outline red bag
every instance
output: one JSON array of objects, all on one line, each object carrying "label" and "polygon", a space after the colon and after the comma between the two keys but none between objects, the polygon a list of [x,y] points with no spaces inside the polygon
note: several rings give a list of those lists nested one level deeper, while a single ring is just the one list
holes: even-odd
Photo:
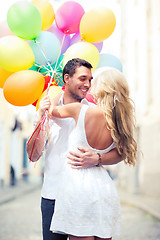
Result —
[{"label": "red bag", "polygon": [[41,121],[38,124],[35,129],[33,133],[27,142],[27,144],[26,148],[28,155],[28,159],[29,157],[30,161],[34,162],[38,161],[41,156],[42,156],[44,149],[46,141],[46,138],[49,132],[49,120],[47,114],[45,114]]}]

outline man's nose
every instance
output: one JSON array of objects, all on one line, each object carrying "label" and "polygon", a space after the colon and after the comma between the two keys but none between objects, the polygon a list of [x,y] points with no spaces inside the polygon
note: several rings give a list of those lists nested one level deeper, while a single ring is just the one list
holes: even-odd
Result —
[{"label": "man's nose", "polygon": [[86,87],[90,87],[90,81],[89,80],[85,80],[85,83],[84,84]]}]

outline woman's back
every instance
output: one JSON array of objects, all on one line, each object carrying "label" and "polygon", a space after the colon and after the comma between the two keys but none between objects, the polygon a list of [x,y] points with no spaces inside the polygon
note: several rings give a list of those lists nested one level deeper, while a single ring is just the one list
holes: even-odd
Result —
[{"label": "woman's back", "polygon": [[92,108],[90,107],[85,105],[77,104],[77,119],[76,120],[77,124],[75,128],[69,137],[69,150],[76,150],[78,145],[79,146],[89,148],[90,148],[96,152],[104,153],[109,151],[114,147],[114,143],[112,146],[113,141],[111,137],[110,132],[107,128],[106,120],[104,115],[102,111],[99,109],[95,107],[96,108]]},{"label": "woman's back", "polygon": [[101,109],[97,107],[93,108],[88,108],[85,118],[85,129],[87,140],[90,146],[97,149],[105,149],[111,145],[113,141],[111,135],[110,131],[107,127],[106,117]]}]

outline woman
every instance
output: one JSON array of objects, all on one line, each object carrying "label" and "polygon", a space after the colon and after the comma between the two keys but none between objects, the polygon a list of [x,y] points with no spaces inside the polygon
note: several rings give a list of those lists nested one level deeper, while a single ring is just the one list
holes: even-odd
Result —
[{"label": "woman", "polygon": [[63,232],[69,235],[70,240],[75,240],[79,238],[88,240],[99,239],[106,239],[110,240],[115,235],[119,235],[120,229],[120,207],[117,192],[113,182],[106,171],[101,165],[101,154],[107,152],[116,147],[126,163],[130,165],[135,165],[137,145],[133,137],[134,121],[134,110],[131,99],[129,97],[129,91],[128,86],[123,74],[117,70],[112,68],[102,71],[94,80],[91,91],[94,95],[97,103],[97,107],[91,108],[80,103],[74,103],[50,108],[50,115],[54,117],[63,118],[71,117],[75,119],[76,126],[69,137],[69,143],[68,150],[76,151],[77,146],[88,147],[99,155],[99,166],[86,169],[72,169],[67,162],[67,157],[62,171],[61,182],[58,196],[56,200],[55,213],[52,219],[50,230],[54,232]]}]

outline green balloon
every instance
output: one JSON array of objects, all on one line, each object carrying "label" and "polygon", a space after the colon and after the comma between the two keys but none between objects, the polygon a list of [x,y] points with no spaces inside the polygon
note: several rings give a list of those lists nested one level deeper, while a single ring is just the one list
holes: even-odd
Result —
[{"label": "green balloon", "polygon": [[62,87],[64,84],[62,75],[63,73],[63,59],[64,55],[60,55],[59,59],[58,60],[57,65],[55,66],[56,63],[53,64],[53,70],[56,66],[56,68],[55,79],[58,84],[58,86]]},{"label": "green balloon", "polygon": [[58,61],[56,69],[55,68],[55,64],[49,65],[45,66],[47,65],[40,65],[36,63],[34,63],[34,65],[28,70],[33,70],[39,72],[45,76],[53,76],[53,72],[55,69],[54,80],[57,82],[58,86],[63,87],[64,84],[62,75],[63,71],[63,66],[62,62],[63,56],[60,56],[59,60]]},{"label": "green balloon", "polygon": [[32,67],[27,70],[30,70],[37,71],[38,72],[39,67],[34,64],[33,65]]},{"label": "green balloon", "polygon": [[42,25],[42,21],[40,13],[36,7],[31,3],[23,1],[19,1],[11,6],[8,11],[7,15],[7,19],[8,25],[13,33],[19,37],[24,39],[31,40],[37,37],[39,34],[41,30]]},{"label": "green balloon", "polygon": [[38,70],[38,72],[42,73],[44,75],[52,76],[54,69],[55,71],[54,78],[58,85],[58,86],[62,87],[64,84],[62,76],[62,70],[60,68],[55,70],[55,64],[54,64],[50,66],[45,66],[41,65]]}]

